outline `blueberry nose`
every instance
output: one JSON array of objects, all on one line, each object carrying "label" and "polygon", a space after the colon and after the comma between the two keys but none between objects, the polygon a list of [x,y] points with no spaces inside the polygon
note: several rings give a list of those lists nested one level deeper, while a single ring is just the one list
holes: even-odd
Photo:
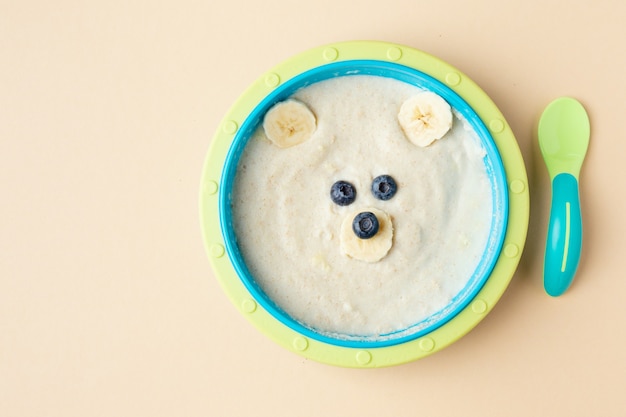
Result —
[{"label": "blueberry nose", "polygon": [[361,212],[355,216],[352,226],[355,235],[361,239],[369,239],[375,236],[379,229],[379,222],[376,216],[371,212]]}]

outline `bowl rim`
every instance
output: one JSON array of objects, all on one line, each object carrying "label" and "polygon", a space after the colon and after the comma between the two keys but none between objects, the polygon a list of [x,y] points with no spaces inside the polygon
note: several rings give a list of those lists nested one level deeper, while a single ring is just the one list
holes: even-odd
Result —
[{"label": "bowl rim", "polygon": [[[491,310],[506,288],[516,269],[524,246],[528,224],[529,206],[528,182],[523,160],[513,133],[500,112],[488,96],[470,79],[455,68],[435,57],[410,47],[379,41],[351,41],[332,44],[314,48],[293,57],[276,66],[253,83],[235,103],[224,118],[211,143],[202,174],[200,197],[200,217],[205,245],[215,274],[231,301],[261,331],[284,347],[307,358],[334,365],[349,367],[374,367],[394,365],[415,360],[441,350],[467,333]],[[232,251],[224,233],[220,212],[224,180],[223,169],[229,160],[232,143],[252,112],[269,96],[275,95],[285,83],[316,68],[351,61],[378,61],[413,69],[437,81],[460,97],[481,120],[493,140],[504,171],[504,182],[508,189],[505,195],[508,205],[507,219],[501,245],[490,274],[464,306],[443,324],[424,334],[394,344],[337,344],[290,326],[277,317],[249,286],[242,282],[231,258]]]}]

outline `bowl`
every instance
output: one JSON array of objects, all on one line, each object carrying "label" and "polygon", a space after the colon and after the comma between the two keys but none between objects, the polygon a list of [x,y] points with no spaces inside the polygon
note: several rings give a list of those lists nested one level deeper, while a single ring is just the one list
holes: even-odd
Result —
[{"label": "bowl", "polygon": [[[226,114],[211,143],[202,174],[200,198],[200,214],[204,240],[212,267],[225,292],[237,308],[261,331],[288,350],[319,362],[346,367],[378,367],[402,364],[430,355],[453,343],[477,325],[492,309],[508,285],[516,269],[525,243],[529,212],[528,183],[522,157],[512,132],[501,113],[485,93],[463,73],[437,58],[410,47],[380,41],[354,41],[327,45],[304,52],[278,65],[262,76],[245,92]],[[461,289],[443,306],[425,317],[398,330],[371,337],[326,332],[293,317],[259,285],[241,253],[238,237],[233,226],[232,195],[239,162],[250,139],[261,125],[264,116],[271,107],[307,87],[324,81],[362,75],[395,80],[433,92],[446,100],[452,108],[475,132],[484,151],[483,164],[489,178],[493,214],[484,251],[473,272]]]}]

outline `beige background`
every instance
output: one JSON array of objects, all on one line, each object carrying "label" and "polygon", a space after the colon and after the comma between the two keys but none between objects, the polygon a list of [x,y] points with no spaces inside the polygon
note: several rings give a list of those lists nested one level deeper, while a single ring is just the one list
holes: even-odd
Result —
[{"label": "beige background", "polygon": [[[235,1],[0,1],[0,416],[428,416],[621,416],[626,414],[626,309],[624,183],[626,68],[626,3],[621,0],[481,0],[415,1],[405,0]],[[210,140],[226,110],[251,82],[278,62],[319,44],[355,39],[378,39],[406,44],[442,58],[472,77],[497,103],[513,128],[525,158],[531,186],[532,212],[528,243],[518,271],[497,307],[474,331],[447,349],[420,361],[398,367],[367,371],[336,368],[302,359],[267,340],[241,317],[220,289],[210,269],[201,240],[196,206],[201,168]],[[580,180],[585,231],[583,256],[575,283],[565,296],[554,300],[543,293],[541,274],[550,185],[532,132],[544,105],[562,94],[579,98],[589,110],[593,136]]]}]

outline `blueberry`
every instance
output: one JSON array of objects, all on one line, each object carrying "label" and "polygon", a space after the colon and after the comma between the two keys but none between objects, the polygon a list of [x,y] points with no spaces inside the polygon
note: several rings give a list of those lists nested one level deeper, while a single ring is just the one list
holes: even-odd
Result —
[{"label": "blueberry", "polygon": [[397,185],[395,181],[391,176],[387,175],[382,175],[375,178],[372,183],[372,192],[377,199],[385,201],[391,199],[395,194],[397,190]]},{"label": "blueberry", "polygon": [[356,190],[354,186],[350,183],[345,181],[336,181],[332,186],[330,192],[330,196],[333,202],[341,206],[345,206],[349,205],[355,201],[356,195]]},{"label": "blueberry", "polygon": [[378,220],[375,215],[371,212],[361,212],[354,218],[353,223],[353,230],[357,237],[363,239],[367,239],[371,238],[376,235],[379,229],[379,224]]}]

